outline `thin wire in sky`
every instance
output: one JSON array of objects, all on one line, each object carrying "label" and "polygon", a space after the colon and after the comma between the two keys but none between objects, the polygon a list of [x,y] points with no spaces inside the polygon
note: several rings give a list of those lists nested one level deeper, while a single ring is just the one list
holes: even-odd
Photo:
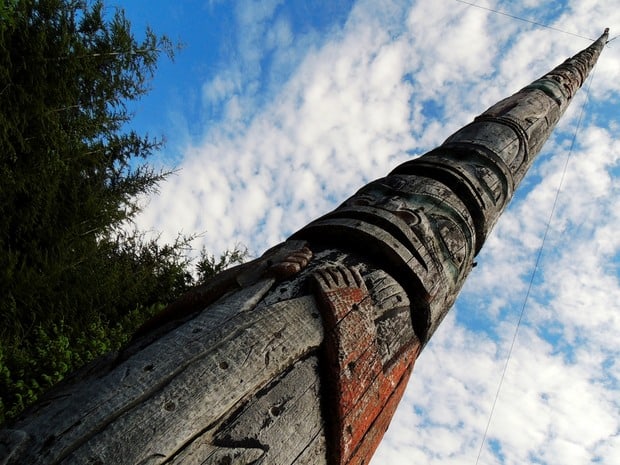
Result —
[{"label": "thin wire in sky", "polygon": [[542,240],[533,269],[513,336],[506,360],[503,369],[493,402],[475,463],[477,465],[481,456],[499,396],[516,341],[521,323],[528,303],[534,280],[538,271],[546,240],[559,198],[578,133],[580,129],[584,112],[589,99],[590,88],[593,80],[596,64],[592,70],[588,85],[585,91],[585,99],[583,104],[582,104],[578,120],[564,165],[561,177],[555,195],[551,210],[546,225]]},{"label": "thin wire in sky", "polygon": [[591,41],[594,41],[594,39],[587,37],[571,32],[564,30],[538,22],[514,15],[501,11],[479,5],[463,0],[455,0],[458,2],[481,9],[505,16],[514,19],[532,24],[541,27],[550,29],[555,31],[560,32],[584,39]]}]

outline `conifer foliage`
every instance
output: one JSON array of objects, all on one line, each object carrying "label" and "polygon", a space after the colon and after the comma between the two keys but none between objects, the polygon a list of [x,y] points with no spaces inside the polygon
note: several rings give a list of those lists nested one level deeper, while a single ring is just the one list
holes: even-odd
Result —
[{"label": "conifer foliage", "polygon": [[141,42],[135,38],[124,12],[97,1],[65,0],[0,0],[0,317],[0,423],[37,397],[40,391],[62,378],[68,371],[121,343],[150,309],[156,309],[186,289],[192,280],[184,253],[185,239],[163,246],[137,233],[126,233],[128,223],[137,212],[137,196],[152,193],[168,173],[156,172],[145,161],[162,143],[127,128],[132,116],[126,105],[145,94],[162,52],[172,58],[175,46],[166,38],[147,29]]}]

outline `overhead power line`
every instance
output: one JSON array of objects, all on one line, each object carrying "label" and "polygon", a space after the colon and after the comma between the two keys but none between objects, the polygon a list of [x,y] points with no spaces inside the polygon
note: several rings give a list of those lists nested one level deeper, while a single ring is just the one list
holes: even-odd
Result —
[{"label": "overhead power line", "polygon": [[587,37],[571,32],[542,23],[514,15],[498,10],[486,7],[473,3],[463,0],[455,0],[458,2],[481,9],[505,16],[514,19],[532,24],[541,27],[553,30],[591,41],[594,41],[595,39]]},{"label": "overhead power line", "polygon": [[518,334],[529,299],[535,278],[540,265],[541,259],[546,241],[555,212],[564,181],[575,144],[579,130],[580,130],[585,109],[589,100],[590,90],[596,68],[594,66],[585,93],[585,98],[579,114],[578,120],[564,165],[560,181],[556,190],[553,202],[545,228],[542,240],[530,278],[528,286],[521,309],[509,349],[500,378],[485,428],[475,464],[478,465],[488,434],[490,426],[498,400],[515,345]]}]

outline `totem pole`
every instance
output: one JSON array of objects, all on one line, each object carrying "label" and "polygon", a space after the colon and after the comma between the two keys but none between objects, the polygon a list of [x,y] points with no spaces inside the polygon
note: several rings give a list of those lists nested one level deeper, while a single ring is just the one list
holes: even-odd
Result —
[{"label": "totem pole", "polygon": [[401,165],[385,177],[368,184],[332,212],[316,220],[256,260],[227,271],[173,305],[139,331],[132,345],[76,373],[0,435],[0,464],[209,464],[342,465],[367,464],[391,420],[418,355],[451,307],[483,243],[551,131],[596,62],[608,36],[608,30],[589,47],[508,98],[497,103],[447,139],[439,148]]}]

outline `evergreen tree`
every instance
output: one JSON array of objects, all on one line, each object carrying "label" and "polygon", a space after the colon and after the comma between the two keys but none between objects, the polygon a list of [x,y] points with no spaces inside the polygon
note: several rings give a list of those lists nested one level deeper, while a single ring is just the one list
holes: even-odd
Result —
[{"label": "evergreen tree", "polygon": [[123,11],[106,9],[101,1],[59,0],[0,0],[0,317],[0,423],[37,397],[39,391],[62,378],[66,372],[123,342],[130,330],[149,314],[182,292],[193,282],[184,253],[185,239],[163,246],[156,241],[146,241],[139,232],[125,233],[128,222],[137,213],[137,196],[152,193],[167,173],[155,172],[145,161],[162,143],[128,129],[131,116],[126,104],[145,94],[161,53],[173,57],[174,45],[147,28],[144,40],[137,42]]}]

